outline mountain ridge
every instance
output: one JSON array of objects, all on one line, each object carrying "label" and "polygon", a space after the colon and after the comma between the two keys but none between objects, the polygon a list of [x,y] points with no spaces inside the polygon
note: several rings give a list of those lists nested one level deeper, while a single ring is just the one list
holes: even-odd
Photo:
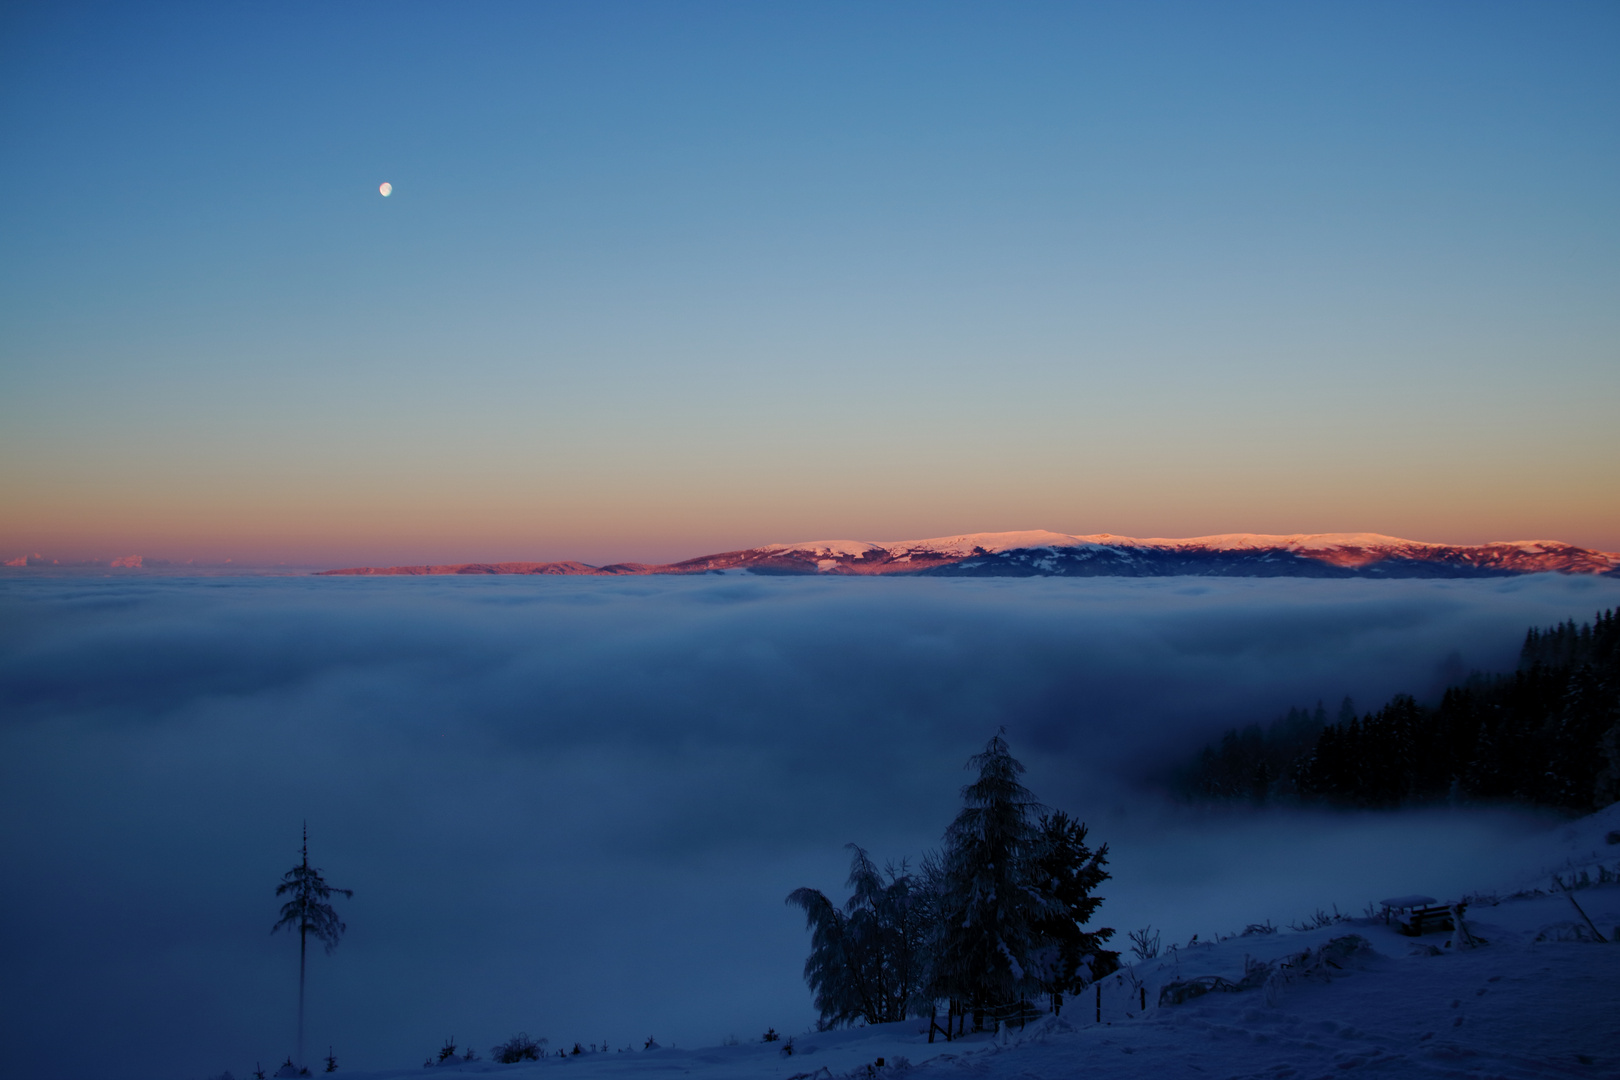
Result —
[{"label": "mountain ridge", "polygon": [[316,576],[533,575],[590,576],[684,575],[740,570],[763,575],[1089,576],[1442,577],[1500,577],[1549,572],[1620,577],[1620,553],[1596,551],[1553,540],[1495,541],[1476,545],[1435,543],[1367,533],[1273,534],[1232,533],[1180,539],[1123,537],[1112,534],[1073,535],[1033,529],[1019,532],[973,533],[906,541],[821,540],[769,545],[705,555],[667,564],[624,562],[597,566],[577,561],[499,562],[348,568],[319,571]]}]

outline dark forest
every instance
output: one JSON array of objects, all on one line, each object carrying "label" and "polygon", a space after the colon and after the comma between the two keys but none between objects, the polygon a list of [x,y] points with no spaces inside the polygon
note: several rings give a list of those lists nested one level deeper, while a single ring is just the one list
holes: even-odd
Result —
[{"label": "dark forest", "polygon": [[1313,710],[1295,708],[1263,730],[1258,724],[1228,731],[1218,743],[1209,745],[1174,779],[1179,795],[1195,801],[1322,803],[1355,808],[1382,808],[1450,802],[1509,802],[1586,814],[1620,799],[1620,620],[1613,609],[1580,626],[1573,621],[1527,632],[1516,670],[1507,674],[1476,674],[1448,688],[1436,706],[1422,705],[1409,695],[1397,695],[1377,710],[1358,716],[1347,698],[1331,723],[1322,703]]}]

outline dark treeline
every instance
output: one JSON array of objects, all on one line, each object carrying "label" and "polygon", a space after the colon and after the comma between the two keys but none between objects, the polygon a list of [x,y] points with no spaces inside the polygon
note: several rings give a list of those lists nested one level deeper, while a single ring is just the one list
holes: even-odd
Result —
[{"label": "dark treeline", "polygon": [[1118,953],[1103,947],[1112,929],[1084,929],[1103,900],[1092,892],[1107,878],[1107,844],[1093,850],[1087,843],[1087,827],[1061,811],[1046,811],[1018,779],[1023,770],[999,734],[969,763],[980,775],[963,789],[964,807],[945,833],[942,850],[925,856],[915,873],[905,864],[878,869],[864,850],[851,843],[850,899],[841,907],[817,889],[799,888],[787,900],[804,911],[813,940],[804,971],[824,1026],[858,1022],[883,1023],[944,1012],[947,1039],[971,1017],[975,1028],[1031,1015],[1031,1000],[1046,997],[1055,1013],[1065,998],[1119,967]]},{"label": "dark treeline", "polygon": [[1620,618],[1611,610],[1578,627],[1574,621],[1527,633],[1516,672],[1504,675],[1475,675],[1447,690],[1437,707],[1421,705],[1408,695],[1398,695],[1378,710],[1358,717],[1348,698],[1332,723],[1320,703],[1314,712],[1296,709],[1264,731],[1257,725],[1228,732],[1218,744],[1208,745],[1177,779],[1178,790],[1187,798],[1253,802],[1299,801],[1372,808],[1450,801],[1510,801],[1585,813],[1620,800]]}]

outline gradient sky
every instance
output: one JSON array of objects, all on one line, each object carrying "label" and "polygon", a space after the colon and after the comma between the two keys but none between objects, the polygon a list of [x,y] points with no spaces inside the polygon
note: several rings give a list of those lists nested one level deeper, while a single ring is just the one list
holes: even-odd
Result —
[{"label": "gradient sky", "polygon": [[1447,542],[1546,537],[1620,551],[1620,8],[1613,4],[588,4],[430,5],[394,2],[327,5],[9,3],[0,9],[0,553],[348,563],[524,558],[665,559],[773,541],[829,537],[884,539],[1027,528],[1140,535],[1365,530]]}]

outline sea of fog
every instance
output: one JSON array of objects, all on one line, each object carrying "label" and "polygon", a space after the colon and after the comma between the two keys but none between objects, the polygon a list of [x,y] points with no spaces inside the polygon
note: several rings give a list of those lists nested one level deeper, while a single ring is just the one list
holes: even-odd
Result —
[{"label": "sea of fog", "polygon": [[1496,883],[1494,851],[1544,819],[1481,809],[1357,815],[1193,810],[1168,801],[1154,782],[1222,730],[1349,694],[1365,709],[1400,691],[1428,698],[1469,669],[1510,670],[1525,629],[1620,604],[1620,582],[1547,576],[1484,581],[640,578],[41,577],[24,570],[0,578],[0,960],[0,1044],[18,1075],[192,1077],[279,1063],[294,1046],[297,941],[271,934],[279,875],[294,864],[306,820],[314,863],[355,896],[337,904],[349,930],[336,953],[310,955],[309,1044],[351,1068],[412,1065],[450,1036],[482,1050],[520,1030],[558,1042],[703,1044],[806,1028],[815,1019],[800,975],[808,936],[786,893],[807,884],[841,895],[851,840],[883,859],[915,858],[935,843],[958,806],[966,759],[1003,725],[1037,795],[1087,821],[1112,856],[1100,921],[1123,932],[1151,923],[1175,941],[1414,891],[1439,896]]}]

